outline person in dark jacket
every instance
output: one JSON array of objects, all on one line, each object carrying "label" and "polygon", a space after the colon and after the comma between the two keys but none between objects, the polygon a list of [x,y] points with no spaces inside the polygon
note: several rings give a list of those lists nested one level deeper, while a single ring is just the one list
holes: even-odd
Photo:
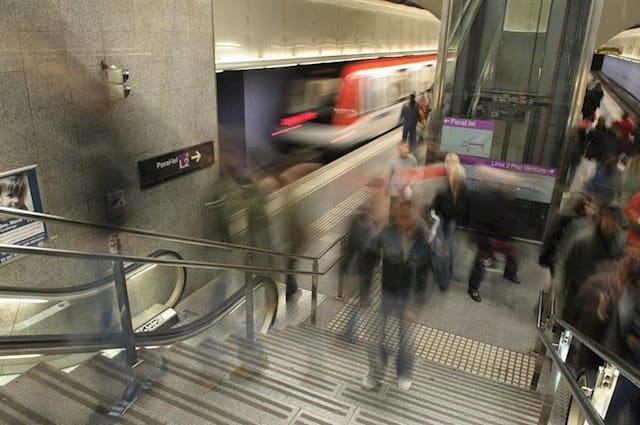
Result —
[{"label": "person in dark jacket", "polygon": [[351,263],[355,262],[359,281],[359,303],[358,310],[353,311],[345,329],[343,337],[350,342],[354,340],[354,333],[356,329],[359,311],[368,308],[371,302],[370,293],[373,273],[378,261],[378,258],[374,250],[373,242],[377,235],[378,229],[376,221],[373,217],[371,199],[363,204],[352,218],[347,233],[346,242],[342,259],[340,266],[340,279],[344,282],[344,277],[348,273]]},{"label": "person in dark jacket", "polygon": [[618,150],[617,143],[615,136],[607,127],[606,122],[606,117],[602,116],[598,118],[597,125],[586,134],[586,140],[585,159],[595,159],[598,163],[603,163],[610,154],[616,154]]},{"label": "person in dark jacket", "polygon": [[[602,271],[589,278],[585,283],[576,296],[575,302],[576,308],[572,310],[566,320],[586,336],[597,342],[602,343],[609,323],[613,315],[623,290],[628,285],[638,286],[640,282],[640,262],[632,257],[627,256],[612,267],[604,264]],[[578,367],[596,370],[602,363],[602,359],[586,347],[581,346],[578,351]]]},{"label": "person in dark jacket", "polygon": [[[431,208],[440,218],[444,236],[448,250],[449,264],[449,275],[452,274],[455,248],[456,227],[457,223],[466,223],[467,205],[467,192],[465,184],[465,172],[463,167],[459,163],[451,165],[447,168],[449,183],[445,189],[438,192],[435,197],[433,202]],[[446,284],[441,283],[441,290],[446,290]]]},{"label": "person in dark jacket", "polygon": [[417,137],[416,130],[417,125],[420,119],[420,114],[418,105],[415,99],[415,95],[411,94],[407,102],[402,106],[400,118],[403,125],[402,139],[409,142],[411,152],[415,151]]},{"label": "person in dark jacket", "polygon": [[[618,354],[632,366],[636,368],[640,367],[640,282],[636,281],[624,286],[612,318],[607,329],[604,344],[608,348]],[[633,424],[640,424],[640,389],[620,373],[615,390],[609,405],[605,421],[606,425]]]},{"label": "person in dark jacket", "polygon": [[399,343],[396,367],[399,387],[403,390],[408,390],[412,383],[411,378],[414,360],[412,351],[409,322],[415,320],[416,311],[422,304],[426,288],[426,279],[429,271],[430,249],[427,237],[427,227],[410,201],[400,203],[394,219],[394,223],[384,227],[374,242],[374,246],[382,259],[382,290],[380,307],[382,318],[377,328],[378,346],[369,352],[369,369],[362,382],[364,389],[372,389],[376,387],[384,374],[389,355],[387,346],[386,325],[390,316],[395,316],[399,322]]},{"label": "person in dark jacket", "polygon": [[590,120],[592,123],[595,119],[596,111],[600,107],[603,96],[604,98],[604,93],[601,84],[597,83],[593,89],[587,90],[584,98],[582,112],[583,118]]},{"label": "person in dark jacket", "polygon": [[506,220],[512,218],[512,214],[504,214],[504,210],[508,211],[510,199],[503,190],[496,188],[487,188],[475,196],[470,202],[470,208],[474,209],[474,219],[470,222],[476,231],[475,235],[477,250],[468,282],[468,294],[475,302],[481,302],[481,297],[479,293],[480,284],[486,273],[486,267],[495,257],[496,252],[504,254],[506,261],[503,277],[515,283],[520,283],[518,276],[518,262],[515,248],[510,239],[513,223]]},{"label": "person in dark jacket", "polygon": [[572,225],[579,219],[592,215],[591,197],[585,197],[578,201],[574,209],[569,214],[559,214],[551,224],[543,242],[543,246],[540,254],[538,264],[549,269],[553,279],[555,275],[555,267],[557,260],[558,250]]},{"label": "person in dark jacket", "polygon": [[572,229],[560,250],[556,276],[554,284],[554,295],[562,318],[572,317],[572,311],[576,306],[575,298],[584,283],[596,272],[598,267],[602,262],[620,259],[624,254],[625,241],[624,234],[621,228],[621,210],[615,206],[608,206],[603,208],[594,224],[589,224],[585,221],[578,227]]}]

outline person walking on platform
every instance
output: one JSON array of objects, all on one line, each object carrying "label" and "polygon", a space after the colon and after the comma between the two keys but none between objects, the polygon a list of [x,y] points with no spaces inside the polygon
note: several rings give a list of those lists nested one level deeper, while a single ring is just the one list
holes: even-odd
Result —
[{"label": "person walking on platform", "polygon": [[427,227],[410,201],[405,201],[399,205],[393,224],[385,226],[374,243],[377,252],[382,258],[382,289],[380,311],[382,317],[376,330],[377,346],[372,345],[369,354],[369,369],[362,382],[363,387],[370,390],[376,388],[384,375],[390,351],[386,344],[394,339],[387,335],[387,325],[391,316],[398,320],[398,353],[396,361],[396,368],[399,388],[406,390],[410,389],[414,359],[411,345],[410,322],[415,321],[417,308],[421,306],[426,294],[426,281],[429,269],[430,248],[427,238]]},{"label": "person walking on platform", "polygon": [[486,267],[493,261],[496,252],[503,254],[506,258],[506,263],[503,275],[505,279],[517,284],[521,283],[518,276],[518,263],[516,249],[509,239],[513,224],[507,221],[513,214],[504,214],[504,211],[508,211],[508,198],[502,190],[491,188],[480,193],[478,198],[472,201],[478,208],[475,212],[472,226],[476,228],[477,232],[475,236],[477,250],[468,281],[468,294],[475,302],[481,302],[481,297],[479,292],[480,284],[486,273]]},{"label": "person walking on platform", "polygon": [[417,137],[416,132],[416,128],[420,118],[419,108],[416,102],[414,94],[411,94],[407,102],[403,105],[401,110],[400,119],[403,124],[403,131],[402,136],[403,140],[407,140],[409,143],[411,152],[415,151]]},{"label": "person walking on platform", "polygon": [[604,93],[601,84],[597,83],[593,88],[587,90],[584,98],[582,112],[583,118],[587,119],[592,122],[595,120],[596,112],[599,107],[600,107],[603,96],[604,98]]},{"label": "person walking on platform", "polygon": [[409,172],[411,168],[417,167],[417,161],[415,157],[410,151],[410,146],[406,140],[402,140],[398,146],[398,154],[391,158],[387,168],[387,177],[386,188],[390,203],[389,208],[390,222],[393,222],[392,218],[396,207],[403,195],[404,190],[411,182],[411,177]]},{"label": "person walking on platform", "polygon": [[[466,203],[467,193],[465,183],[465,173],[464,169],[458,162],[456,163],[449,160],[449,165],[447,169],[449,183],[445,189],[438,192],[435,197],[432,203],[431,208],[442,221],[442,229],[448,253],[448,258],[449,278],[452,276],[455,247],[456,229],[456,225],[464,223],[466,217],[467,207]],[[438,282],[442,291],[446,290],[448,286],[448,282]],[[446,158],[444,163],[448,163]]]}]

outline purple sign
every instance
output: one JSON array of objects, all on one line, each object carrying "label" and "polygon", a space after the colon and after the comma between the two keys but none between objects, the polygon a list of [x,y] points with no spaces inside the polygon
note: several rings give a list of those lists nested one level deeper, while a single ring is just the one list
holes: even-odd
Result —
[{"label": "purple sign", "polygon": [[444,117],[443,122],[444,126],[450,127],[467,128],[471,128],[475,129],[492,131],[495,129],[495,125],[494,121],[463,118],[449,117]]},{"label": "purple sign", "polygon": [[463,155],[459,155],[461,164],[466,165],[482,165],[505,170],[531,174],[535,174],[552,177],[556,177],[557,173],[557,169],[555,168],[545,166],[519,163],[472,156]]},{"label": "purple sign", "polygon": [[462,154],[485,157],[489,157],[491,153],[493,131],[495,126],[493,121],[451,117],[445,117],[443,120],[442,134],[440,148],[441,150],[454,152]]},{"label": "purple sign", "polygon": [[512,190],[517,198],[548,204],[551,200],[557,174],[557,169],[544,166],[497,160],[465,155],[459,155],[461,163],[465,169],[468,187],[473,190],[481,190],[488,185]]}]

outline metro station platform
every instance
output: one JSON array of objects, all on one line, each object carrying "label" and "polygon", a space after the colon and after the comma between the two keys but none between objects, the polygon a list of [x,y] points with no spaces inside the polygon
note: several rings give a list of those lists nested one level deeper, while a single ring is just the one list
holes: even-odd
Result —
[{"label": "metro station platform", "polygon": [[[621,52],[640,37],[610,38],[640,20],[640,8],[633,0],[538,1],[426,0],[241,0],[31,1],[0,0],[0,419],[0,424],[56,424],[419,425],[601,425],[620,376],[640,387],[640,371],[555,315],[550,297],[551,274],[537,264],[541,239],[561,204],[569,134],[581,103],[594,50],[610,39],[609,51]],[[369,366],[381,368],[379,329],[384,321],[380,262],[372,265],[371,304],[360,309],[358,271],[339,272],[349,220],[368,201],[379,224],[388,222],[389,198],[383,187],[389,164],[403,138],[412,140],[415,129],[417,166],[411,168],[411,206],[421,211],[450,180],[440,157],[451,151],[458,154],[473,201],[468,220],[457,227],[452,280],[443,292],[428,275],[425,302],[401,319],[392,317],[385,328],[388,363],[373,386]],[[502,208],[491,204],[495,221],[510,222],[496,232],[513,244],[520,283],[504,279],[505,257],[497,253],[480,285],[481,303],[469,297],[468,280],[478,249],[478,225],[489,188],[501,193]],[[587,374],[573,367],[573,353],[584,346],[598,354],[602,367]],[[616,120],[625,109],[616,91],[606,86],[600,113]],[[405,347],[414,364],[410,378],[394,362]],[[299,291],[287,298],[286,282],[294,275]],[[357,326],[347,334],[348,322],[357,314]]]}]

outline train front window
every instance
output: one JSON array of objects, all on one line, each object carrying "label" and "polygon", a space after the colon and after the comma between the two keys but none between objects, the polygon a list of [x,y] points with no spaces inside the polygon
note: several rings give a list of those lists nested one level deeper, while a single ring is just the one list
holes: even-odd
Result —
[{"label": "train front window", "polygon": [[318,115],[313,121],[326,123],[330,123],[335,103],[340,80],[339,78],[320,78],[316,79],[298,79],[291,82],[286,113],[288,115],[311,111]]}]

